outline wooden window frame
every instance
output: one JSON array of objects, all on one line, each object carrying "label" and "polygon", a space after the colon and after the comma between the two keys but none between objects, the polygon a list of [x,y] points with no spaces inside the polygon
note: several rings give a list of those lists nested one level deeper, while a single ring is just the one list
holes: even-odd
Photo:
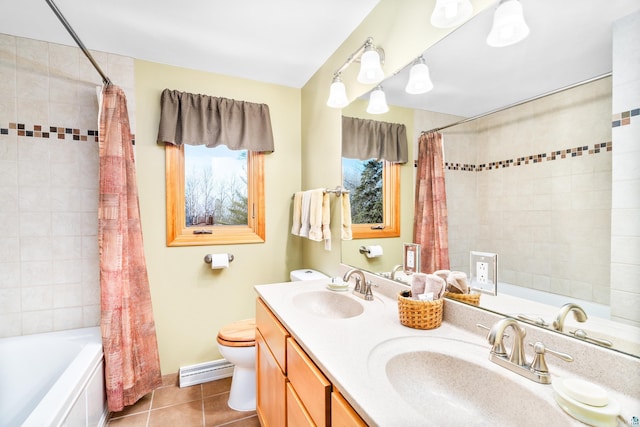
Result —
[{"label": "wooden window frame", "polygon": [[383,168],[383,215],[384,223],[380,224],[352,224],[352,239],[376,238],[400,237],[400,164],[384,161]]},{"label": "wooden window frame", "polygon": [[[258,243],[265,243],[265,205],[264,182],[264,153],[248,151],[247,164],[248,205],[248,225],[217,225],[197,227],[186,227],[185,210],[185,186],[184,147],[171,144],[165,144],[166,202],[166,222],[167,246],[189,246]],[[195,230],[207,232],[200,234],[194,234]]]}]

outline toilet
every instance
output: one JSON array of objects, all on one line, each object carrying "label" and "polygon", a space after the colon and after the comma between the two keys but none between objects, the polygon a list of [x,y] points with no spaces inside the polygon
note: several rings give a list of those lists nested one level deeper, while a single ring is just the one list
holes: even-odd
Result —
[{"label": "toilet", "polygon": [[[234,369],[228,403],[229,408],[239,411],[252,411],[256,409],[256,380],[255,363],[256,359],[255,338],[255,319],[246,319],[227,324],[220,329],[217,336],[218,347],[221,354],[226,360],[234,365]],[[290,281],[299,281],[314,280],[329,277],[322,273],[309,269],[293,270],[290,274]]]}]

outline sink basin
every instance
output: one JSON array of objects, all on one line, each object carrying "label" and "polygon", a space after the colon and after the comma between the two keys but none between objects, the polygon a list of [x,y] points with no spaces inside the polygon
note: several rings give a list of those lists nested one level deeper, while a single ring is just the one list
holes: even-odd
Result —
[{"label": "sink basin", "polygon": [[[434,425],[501,425],[505,426],[544,425],[567,425],[567,417],[552,399],[549,386],[534,383],[526,384],[526,379],[488,361],[489,347],[452,339],[428,337],[405,337],[388,341],[375,349],[369,359],[370,372],[384,378],[407,408],[416,412]],[[532,412],[527,415],[528,407]]]},{"label": "sink basin", "polygon": [[293,297],[292,301],[295,307],[305,312],[324,318],[342,319],[355,317],[363,313],[364,309],[363,305],[352,297],[344,294],[327,291],[313,291],[299,294]]}]

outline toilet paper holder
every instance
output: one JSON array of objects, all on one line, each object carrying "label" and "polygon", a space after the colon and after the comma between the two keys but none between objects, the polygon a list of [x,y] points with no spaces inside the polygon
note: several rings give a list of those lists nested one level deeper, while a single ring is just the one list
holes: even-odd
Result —
[{"label": "toilet paper holder", "polygon": [[359,251],[362,254],[369,254],[370,252],[370,250],[365,246],[360,246]]},{"label": "toilet paper holder", "polygon": [[[212,263],[212,259],[211,254],[207,254],[204,258],[204,262],[207,264],[211,264]],[[231,262],[235,259],[233,254],[228,254],[228,258],[229,262]]]}]

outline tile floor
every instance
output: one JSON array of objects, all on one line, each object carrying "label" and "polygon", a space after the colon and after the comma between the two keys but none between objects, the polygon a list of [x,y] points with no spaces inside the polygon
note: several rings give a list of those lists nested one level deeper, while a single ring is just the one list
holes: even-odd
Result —
[{"label": "tile floor", "polygon": [[112,413],[107,424],[108,427],[208,427],[218,426],[239,427],[256,427],[260,425],[255,411],[244,412],[234,411],[227,406],[231,377],[198,385],[183,388],[179,388],[176,374],[163,376],[164,385],[141,399],[135,404],[117,413]]}]

